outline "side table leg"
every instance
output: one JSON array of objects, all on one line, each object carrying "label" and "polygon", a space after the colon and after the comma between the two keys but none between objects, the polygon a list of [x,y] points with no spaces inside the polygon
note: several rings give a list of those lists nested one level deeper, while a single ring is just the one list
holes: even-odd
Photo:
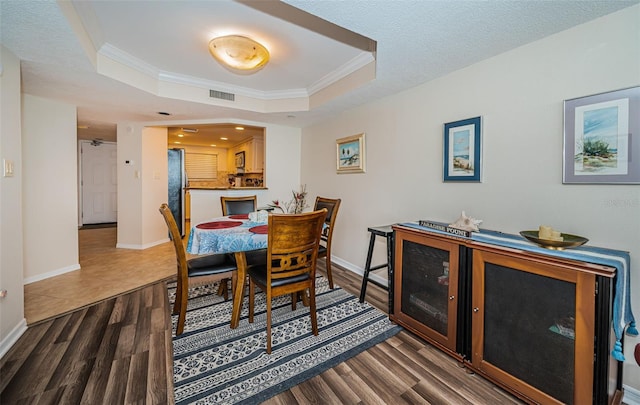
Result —
[{"label": "side table leg", "polygon": [[362,303],[364,302],[369,274],[375,241],[375,234],[371,232],[370,242],[365,266],[364,271],[363,278],[360,295],[359,302]]}]

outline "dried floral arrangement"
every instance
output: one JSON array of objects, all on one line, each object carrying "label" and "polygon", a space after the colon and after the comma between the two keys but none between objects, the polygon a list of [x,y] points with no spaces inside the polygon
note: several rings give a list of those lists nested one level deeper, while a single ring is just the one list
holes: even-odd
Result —
[{"label": "dried floral arrangement", "polygon": [[306,185],[301,185],[298,192],[292,190],[293,195],[290,201],[286,202],[281,202],[278,200],[273,200],[269,206],[275,209],[279,209],[282,213],[297,214],[301,213],[307,208],[309,208],[306,201],[307,196]]}]

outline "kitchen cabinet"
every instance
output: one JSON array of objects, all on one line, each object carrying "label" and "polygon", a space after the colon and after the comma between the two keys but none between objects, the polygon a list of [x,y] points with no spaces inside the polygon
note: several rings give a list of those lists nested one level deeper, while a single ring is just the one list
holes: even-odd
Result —
[{"label": "kitchen cabinet", "polygon": [[608,404],[621,393],[622,369],[609,354],[613,347],[611,335],[614,268],[490,243],[402,225],[395,225],[394,313],[390,315],[391,320],[412,331],[459,361],[469,370],[482,375],[528,402],[546,404]]},{"label": "kitchen cabinet", "polygon": [[264,143],[262,139],[253,138],[246,143],[246,155],[245,172],[262,172],[264,167]]},{"label": "kitchen cabinet", "polygon": [[[245,152],[245,162],[244,173],[250,173],[263,172],[264,168],[264,139],[262,138],[255,137],[245,141],[231,149],[230,156],[234,158],[236,153],[241,152]],[[235,167],[234,163],[231,167]]]}]

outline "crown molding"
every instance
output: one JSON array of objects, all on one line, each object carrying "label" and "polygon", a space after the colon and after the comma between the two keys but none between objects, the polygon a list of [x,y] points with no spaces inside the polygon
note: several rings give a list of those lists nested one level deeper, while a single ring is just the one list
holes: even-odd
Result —
[{"label": "crown molding", "polygon": [[309,96],[309,92],[305,89],[292,89],[272,91],[266,92],[244,87],[231,85],[227,83],[208,80],[191,76],[162,71],[159,75],[159,80],[165,82],[172,83],[194,87],[217,90],[262,100],[272,100],[286,98],[304,98]]},{"label": "crown molding", "polygon": [[101,55],[137,71],[153,78],[158,79],[160,72],[161,71],[154,66],[125,52],[109,43],[105,43],[101,47],[98,52]]},{"label": "crown molding", "polygon": [[[285,89],[272,91],[261,91],[245,87],[232,85],[227,83],[209,80],[167,71],[163,71],[152,65],[123,51],[109,43],[105,43],[98,52],[98,57],[106,58],[117,65],[130,69],[131,73],[135,72],[143,76],[114,74],[114,70],[105,68],[102,73],[112,78],[126,83],[157,95],[161,95],[157,91],[163,84],[183,86],[187,88],[215,90],[265,102],[275,102],[287,100],[306,100],[305,105],[309,105],[311,96],[335,84],[339,81],[348,77],[354,73],[365,69],[375,62],[374,53],[365,51],[360,54],[334,71],[326,75],[306,89],[306,88]],[[187,96],[182,97],[177,93],[170,96],[191,101],[199,101]],[[375,73],[366,79],[371,80],[375,78]],[[255,110],[255,106],[248,109]],[[258,109],[262,111],[262,107]]]},{"label": "crown molding", "polygon": [[334,83],[363,68],[376,60],[371,52],[363,52],[336,70],[333,71],[316,82],[309,87],[309,94],[313,94],[328,87]]}]

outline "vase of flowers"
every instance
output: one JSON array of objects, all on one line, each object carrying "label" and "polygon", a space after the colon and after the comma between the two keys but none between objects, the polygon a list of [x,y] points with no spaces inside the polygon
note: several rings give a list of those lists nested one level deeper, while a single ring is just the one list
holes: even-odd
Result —
[{"label": "vase of flowers", "polygon": [[305,209],[309,207],[306,202],[307,194],[306,185],[301,185],[298,192],[292,190],[292,197],[290,201],[282,203],[278,200],[273,200],[269,207],[276,209],[278,209],[283,213],[298,214],[302,213]]}]

